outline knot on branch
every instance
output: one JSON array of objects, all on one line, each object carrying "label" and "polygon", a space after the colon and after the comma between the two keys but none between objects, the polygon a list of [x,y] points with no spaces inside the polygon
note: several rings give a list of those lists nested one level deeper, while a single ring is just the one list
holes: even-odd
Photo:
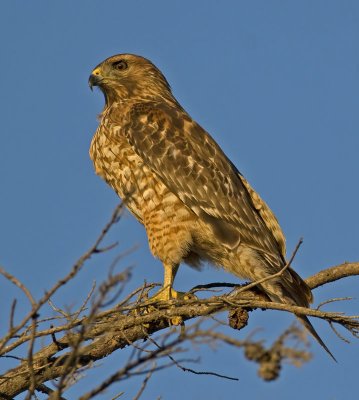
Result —
[{"label": "knot on branch", "polygon": [[297,343],[304,344],[306,348],[308,344],[306,337],[306,332],[300,328],[293,324],[274,342],[270,348],[265,348],[265,347],[263,342],[248,342],[244,344],[244,355],[249,360],[255,362],[259,365],[257,373],[264,381],[271,381],[277,379],[280,374],[283,362],[289,361],[292,364],[299,367],[311,359],[311,355],[305,348],[299,349],[292,346],[287,346],[286,341],[295,339]]},{"label": "knot on branch", "polygon": [[245,346],[244,354],[247,359],[254,362],[259,363],[258,374],[263,380],[270,381],[277,379],[279,376],[281,368],[281,362],[283,357],[278,349],[274,349],[273,347],[269,350],[264,348],[263,344],[256,342],[258,343],[251,343]]},{"label": "knot on branch", "polygon": [[239,308],[229,312],[228,317],[228,322],[230,327],[234,329],[239,330],[243,329],[248,323],[249,315],[248,316],[248,311],[244,308]]},{"label": "knot on branch", "polygon": [[268,361],[264,361],[260,363],[260,366],[258,370],[258,374],[263,380],[267,381],[271,381],[276,379],[280,376],[279,375],[281,368],[281,359],[280,355],[276,353],[271,353],[271,357]]}]

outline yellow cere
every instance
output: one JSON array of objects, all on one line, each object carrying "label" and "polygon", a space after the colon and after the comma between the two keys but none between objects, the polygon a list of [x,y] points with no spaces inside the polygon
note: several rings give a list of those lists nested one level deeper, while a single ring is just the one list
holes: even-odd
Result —
[{"label": "yellow cere", "polygon": [[100,75],[100,68],[95,68],[92,73],[94,75]]}]

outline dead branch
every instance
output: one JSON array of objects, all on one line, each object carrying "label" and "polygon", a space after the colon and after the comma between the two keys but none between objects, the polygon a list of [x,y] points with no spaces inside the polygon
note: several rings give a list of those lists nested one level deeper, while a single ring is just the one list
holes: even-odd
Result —
[{"label": "dead branch", "polygon": [[[118,221],[123,207],[119,206],[95,243],[74,265],[68,274],[38,300],[34,299],[29,290],[17,279],[2,269],[1,274],[25,293],[29,300],[31,309],[18,325],[14,324],[14,313],[16,302],[12,303],[9,313],[9,331],[0,341],[0,357],[10,357],[19,361],[19,365],[0,375],[0,399],[11,399],[18,394],[27,392],[26,398],[31,399],[36,391],[48,394],[51,400],[62,399],[65,391],[73,384],[77,374],[117,350],[132,346],[133,352],[129,360],[120,368],[94,388],[83,394],[82,399],[90,399],[102,392],[115,382],[122,381],[136,375],[145,375],[144,381],[136,397],[141,396],[152,373],[174,365],[184,371],[197,374],[208,374],[219,377],[233,379],[219,372],[209,371],[200,372],[186,366],[173,356],[186,350],[180,346],[185,343],[211,346],[220,342],[239,348],[243,348],[246,359],[258,363],[258,374],[265,380],[277,379],[284,360],[298,366],[309,360],[311,356],[306,348],[294,348],[286,344],[288,339],[294,339],[303,345],[306,341],[302,330],[293,326],[286,330],[269,348],[261,341],[248,337],[242,340],[224,334],[217,329],[222,323],[216,322],[212,328],[203,328],[203,320],[209,317],[216,320],[215,315],[224,311],[229,313],[228,325],[239,331],[247,324],[250,313],[258,309],[273,309],[326,320],[329,324],[343,327],[355,337],[359,337],[359,315],[345,315],[341,312],[329,312],[322,309],[314,309],[271,302],[256,290],[256,283],[245,285],[222,284],[216,283],[195,288],[191,291],[209,291],[214,287],[227,288],[227,292],[204,299],[174,300],[163,302],[151,300],[149,293],[155,284],[145,284],[120,300],[130,276],[130,270],[117,274],[110,274],[107,280],[97,288],[93,287],[78,310],[66,311],[52,304],[51,297],[65,284],[76,277],[89,258],[114,246],[99,247],[112,225]],[[326,269],[307,279],[308,285],[313,289],[346,277],[359,275],[359,263],[343,263],[343,264]],[[39,311],[48,301],[51,305],[56,317],[38,319]],[[13,354],[14,350],[21,348],[26,343],[28,350],[21,358]],[[170,326],[175,317],[179,317],[183,322],[182,328]],[[35,344],[40,338],[48,343],[35,352]],[[44,383],[56,380],[56,390],[48,388]],[[276,276],[290,266],[290,262]]]},{"label": "dead branch", "polygon": [[[197,317],[208,316],[223,311],[235,311],[239,309],[275,309],[323,319],[329,322],[341,325],[357,337],[359,330],[359,316],[346,316],[341,313],[330,312],[264,301],[262,297],[252,290],[243,291],[243,286],[239,294],[235,292],[202,300],[174,301],[153,303],[144,299],[139,302],[138,299],[127,305],[123,305],[120,309],[116,306],[104,312],[98,312],[98,303],[94,306],[89,315],[56,328],[48,329],[44,332],[38,331],[37,335],[42,336],[62,332],[66,332],[63,336],[32,355],[31,369],[28,360],[21,362],[19,366],[3,374],[0,380],[0,394],[6,398],[11,398],[28,389],[34,380],[39,387],[46,382],[60,377],[64,378],[73,372],[107,356],[116,350],[126,347],[170,326],[171,317],[180,316],[184,322]],[[32,333],[19,339],[9,346],[2,349],[1,355],[5,355],[25,342],[32,342]],[[352,271],[352,264],[344,264],[339,267],[343,278],[348,276],[347,267]],[[324,270],[318,274],[318,281],[323,282]],[[58,355],[59,350],[69,349],[69,353]],[[316,284],[316,276],[309,279],[312,286]],[[185,340],[191,340],[191,334],[185,333]],[[240,342],[241,346],[247,347],[250,343]],[[152,350],[149,360],[154,359]],[[339,274],[336,270],[336,279],[339,279]],[[150,304],[153,311],[148,312]],[[209,335],[202,332],[203,337]],[[165,350],[157,349],[159,353]]]},{"label": "dead branch", "polygon": [[345,263],[325,269],[314,275],[305,280],[311,289],[314,289],[318,287],[335,281],[347,277],[355,276],[359,275],[359,262],[352,262],[354,263],[345,262]]}]

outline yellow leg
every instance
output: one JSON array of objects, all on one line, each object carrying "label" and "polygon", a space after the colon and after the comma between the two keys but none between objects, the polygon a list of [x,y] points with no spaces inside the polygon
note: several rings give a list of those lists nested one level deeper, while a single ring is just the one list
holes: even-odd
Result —
[{"label": "yellow leg", "polygon": [[[196,296],[188,293],[178,292],[173,289],[173,282],[179,267],[179,264],[175,265],[168,264],[164,264],[164,281],[163,286],[154,296],[149,299],[152,301],[167,301],[171,299],[181,299],[183,300],[196,299]],[[183,319],[179,316],[174,316],[169,319],[170,325],[178,325],[182,324]],[[147,310],[151,310],[151,307]]]},{"label": "yellow leg", "polygon": [[167,264],[163,263],[164,269],[164,279],[163,288],[159,290],[155,296],[151,299],[165,301],[169,300],[173,298],[178,298],[178,292],[177,292],[172,288],[175,277],[179,267],[179,265],[172,266],[171,264]]},{"label": "yellow leg", "polygon": [[177,272],[179,267],[179,265],[171,266],[173,265],[168,264],[164,264],[164,278],[163,289],[161,290],[163,298],[163,300],[168,300],[172,298],[178,298],[178,294],[173,288],[173,283]]},{"label": "yellow leg", "polygon": [[179,264],[175,265],[167,264],[164,263],[164,279],[163,288],[158,291],[154,297],[152,297],[152,300],[159,300],[166,301],[172,299],[180,299],[187,300],[195,297],[194,295],[188,294],[182,292],[178,292],[173,289],[173,283],[179,267]]}]

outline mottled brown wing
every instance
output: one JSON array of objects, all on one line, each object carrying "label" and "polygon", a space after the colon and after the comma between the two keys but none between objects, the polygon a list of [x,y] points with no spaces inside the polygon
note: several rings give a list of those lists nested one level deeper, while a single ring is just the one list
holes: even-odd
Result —
[{"label": "mottled brown wing", "polygon": [[175,194],[199,217],[211,225],[215,233],[225,246],[234,247],[240,242],[265,253],[279,266],[282,261],[280,246],[258,211],[254,206],[249,193],[239,176],[238,171],[211,137],[181,109],[162,103],[141,103],[133,106],[130,112],[130,117],[127,124],[122,127],[126,136],[134,151],[144,160],[147,165],[164,183]]},{"label": "mottled brown wing", "polygon": [[252,202],[254,206],[261,216],[263,220],[268,228],[272,233],[276,240],[279,245],[283,258],[287,257],[286,256],[286,240],[283,232],[276,217],[272,211],[266,203],[250,185],[248,181],[242,176],[244,175],[239,174],[240,179],[245,186],[247,190],[250,195]]}]

